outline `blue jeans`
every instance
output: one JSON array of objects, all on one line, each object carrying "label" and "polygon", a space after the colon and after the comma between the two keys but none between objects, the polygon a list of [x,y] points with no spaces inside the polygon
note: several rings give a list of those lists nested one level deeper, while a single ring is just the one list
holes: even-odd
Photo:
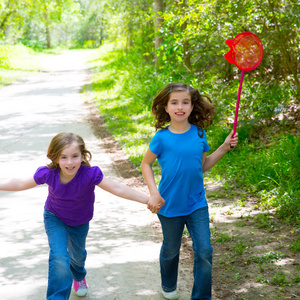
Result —
[{"label": "blue jeans", "polygon": [[163,290],[167,292],[170,292],[176,289],[177,285],[178,271],[179,258],[182,236],[185,224],[186,225],[193,242],[194,257],[194,267],[193,271],[194,275],[194,282],[191,297],[192,300],[207,299],[211,299],[212,279],[212,254],[213,250],[211,246],[210,239],[209,218],[208,207],[199,209],[189,215],[169,218],[157,214],[162,225],[163,239],[160,255],[160,266],[162,286]]},{"label": "blue jeans", "polygon": [[53,213],[45,209],[44,214],[44,222],[50,248],[49,259],[48,290],[47,288],[47,300],[65,300],[69,299],[71,291],[73,280],[80,281],[84,279],[86,275],[85,264],[87,253],[85,249],[86,238],[89,230],[89,223],[78,226],[69,226],[64,223]]}]

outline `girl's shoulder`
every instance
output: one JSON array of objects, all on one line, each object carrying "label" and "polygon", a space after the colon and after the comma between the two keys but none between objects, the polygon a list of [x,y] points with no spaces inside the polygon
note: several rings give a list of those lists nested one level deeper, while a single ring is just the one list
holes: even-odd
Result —
[{"label": "girl's shoulder", "polygon": [[99,167],[97,166],[82,166],[79,168],[83,171],[82,172],[88,173],[92,173],[101,171]]},{"label": "girl's shoulder", "polygon": [[195,124],[190,123],[192,129],[197,130],[202,130],[204,132],[205,131],[202,127],[194,125]]},{"label": "girl's shoulder", "polygon": [[193,124],[191,124],[191,131],[194,133],[192,134],[197,133],[197,135],[201,138],[206,138],[206,133],[205,129],[204,129],[201,127],[199,127]]},{"label": "girl's shoulder", "polygon": [[53,178],[58,171],[58,169],[51,169],[46,166],[42,166],[37,169],[34,175],[34,179],[37,184],[41,184],[49,182],[49,179],[50,181],[52,177]]},{"label": "girl's shoulder", "polygon": [[81,166],[80,169],[80,173],[78,177],[77,176],[77,180],[86,182],[90,182],[94,184],[99,184],[102,180],[104,175],[103,174],[102,170],[97,166]]},{"label": "girl's shoulder", "polygon": [[191,126],[189,130],[183,134],[172,134],[168,128],[168,126],[157,131],[154,136],[153,139],[158,139],[166,137],[171,138],[175,136],[179,136],[183,137],[183,138],[191,135],[195,135],[195,134],[201,137],[202,139],[202,137],[206,138],[206,132],[204,129],[193,124],[190,124]]},{"label": "girl's shoulder", "polygon": [[154,135],[151,140],[151,142],[158,141],[162,139],[166,139],[165,138],[169,131],[167,126],[166,128],[159,129]]},{"label": "girl's shoulder", "polygon": [[53,173],[57,170],[56,169],[52,169],[46,166],[42,166],[40,167],[36,170],[35,174],[46,174]]},{"label": "girl's shoulder", "polygon": [[48,169],[48,170],[50,169],[46,166],[42,166],[38,167],[38,168],[36,172],[40,172],[45,170]]},{"label": "girl's shoulder", "polygon": [[165,128],[162,128],[157,131],[156,134],[161,134],[168,131],[168,127],[170,126],[166,126]]},{"label": "girl's shoulder", "polygon": [[97,166],[81,166],[80,169],[81,176],[87,176],[92,178],[95,177],[100,176],[98,175],[102,174],[102,170]]}]

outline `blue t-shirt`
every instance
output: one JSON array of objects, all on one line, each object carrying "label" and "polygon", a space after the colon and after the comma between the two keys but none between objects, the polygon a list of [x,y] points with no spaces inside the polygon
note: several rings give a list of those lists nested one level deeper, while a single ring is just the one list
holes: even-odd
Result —
[{"label": "blue t-shirt", "polygon": [[200,208],[207,206],[203,179],[202,162],[203,153],[208,151],[210,148],[207,142],[205,130],[202,139],[198,134],[198,129],[195,125],[191,124],[191,128],[187,132],[180,134],[173,133],[168,129],[162,129],[156,133],[151,142],[149,147],[152,153],[157,154],[157,159],[161,167],[161,179],[159,185],[159,192],[165,201],[165,205],[160,210],[159,214],[168,217],[173,217],[187,215]]},{"label": "blue t-shirt", "polygon": [[35,182],[39,185],[47,183],[48,187],[48,196],[45,205],[46,209],[52,212],[67,225],[76,226],[84,224],[90,221],[93,216],[95,196],[94,190],[96,185],[97,185],[103,180],[103,174],[99,167],[95,167],[81,166],[75,176],[70,182],[63,184],[60,181],[60,169],[52,170],[45,166],[38,168],[34,176]]}]

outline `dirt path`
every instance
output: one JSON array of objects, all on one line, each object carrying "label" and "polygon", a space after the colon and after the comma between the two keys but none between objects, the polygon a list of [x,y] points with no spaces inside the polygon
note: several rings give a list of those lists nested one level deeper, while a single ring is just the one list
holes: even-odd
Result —
[{"label": "dirt path", "polygon": [[[88,120],[92,111],[79,91],[88,79],[88,73],[83,61],[82,52],[71,51],[65,54],[49,57],[44,72],[8,86],[0,90],[1,109],[0,114],[0,177],[31,176],[38,167],[47,163],[46,151],[52,137],[59,132],[66,131],[76,132],[84,137],[88,148],[93,154],[92,164],[100,166],[106,176],[118,181],[122,181],[144,191],[144,186],[120,150],[107,138],[99,139]],[[107,300],[124,299],[161,299],[159,269],[158,260],[161,236],[157,226],[156,218],[144,205],[115,197],[97,188],[94,218],[91,222],[87,245],[88,256],[86,264],[89,292],[85,299],[103,299]],[[48,246],[42,218],[43,208],[47,193],[47,187],[44,186],[16,193],[0,192],[0,298],[4,300],[40,300],[45,298],[47,284],[48,256]],[[189,292],[183,283],[181,287],[182,299],[189,299]],[[71,299],[78,299],[72,292]]]},{"label": "dirt path", "polygon": [[215,251],[214,256],[214,285],[216,298],[231,300],[236,299],[246,300],[259,299],[300,299],[300,228],[295,223],[281,222],[272,211],[262,211],[258,207],[255,199],[246,198],[227,199],[220,196],[223,188],[212,184],[206,187],[210,209],[212,243]]}]

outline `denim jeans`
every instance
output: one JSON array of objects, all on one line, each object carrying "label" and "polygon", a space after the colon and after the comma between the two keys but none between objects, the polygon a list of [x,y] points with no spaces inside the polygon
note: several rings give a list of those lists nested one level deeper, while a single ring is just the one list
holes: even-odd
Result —
[{"label": "denim jeans", "polygon": [[199,209],[189,215],[169,218],[157,214],[162,225],[163,239],[160,255],[160,264],[162,287],[164,291],[169,292],[175,290],[177,286],[178,270],[179,258],[181,242],[184,226],[186,225],[193,242],[194,258],[194,267],[193,271],[194,277],[194,282],[191,297],[192,300],[207,299],[211,299],[212,279],[212,254],[213,250],[211,246],[210,239],[209,218],[208,207]]},{"label": "denim jeans", "polygon": [[69,226],[64,223],[53,213],[45,209],[44,214],[44,222],[50,248],[49,259],[48,287],[47,292],[47,300],[65,300],[69,299],[71,291],[73,280],[80,281],[84,279],[86,275],[85,264],[87,253],[85,249],[86,238],[89,230],[89,223],[78,226]]}]

